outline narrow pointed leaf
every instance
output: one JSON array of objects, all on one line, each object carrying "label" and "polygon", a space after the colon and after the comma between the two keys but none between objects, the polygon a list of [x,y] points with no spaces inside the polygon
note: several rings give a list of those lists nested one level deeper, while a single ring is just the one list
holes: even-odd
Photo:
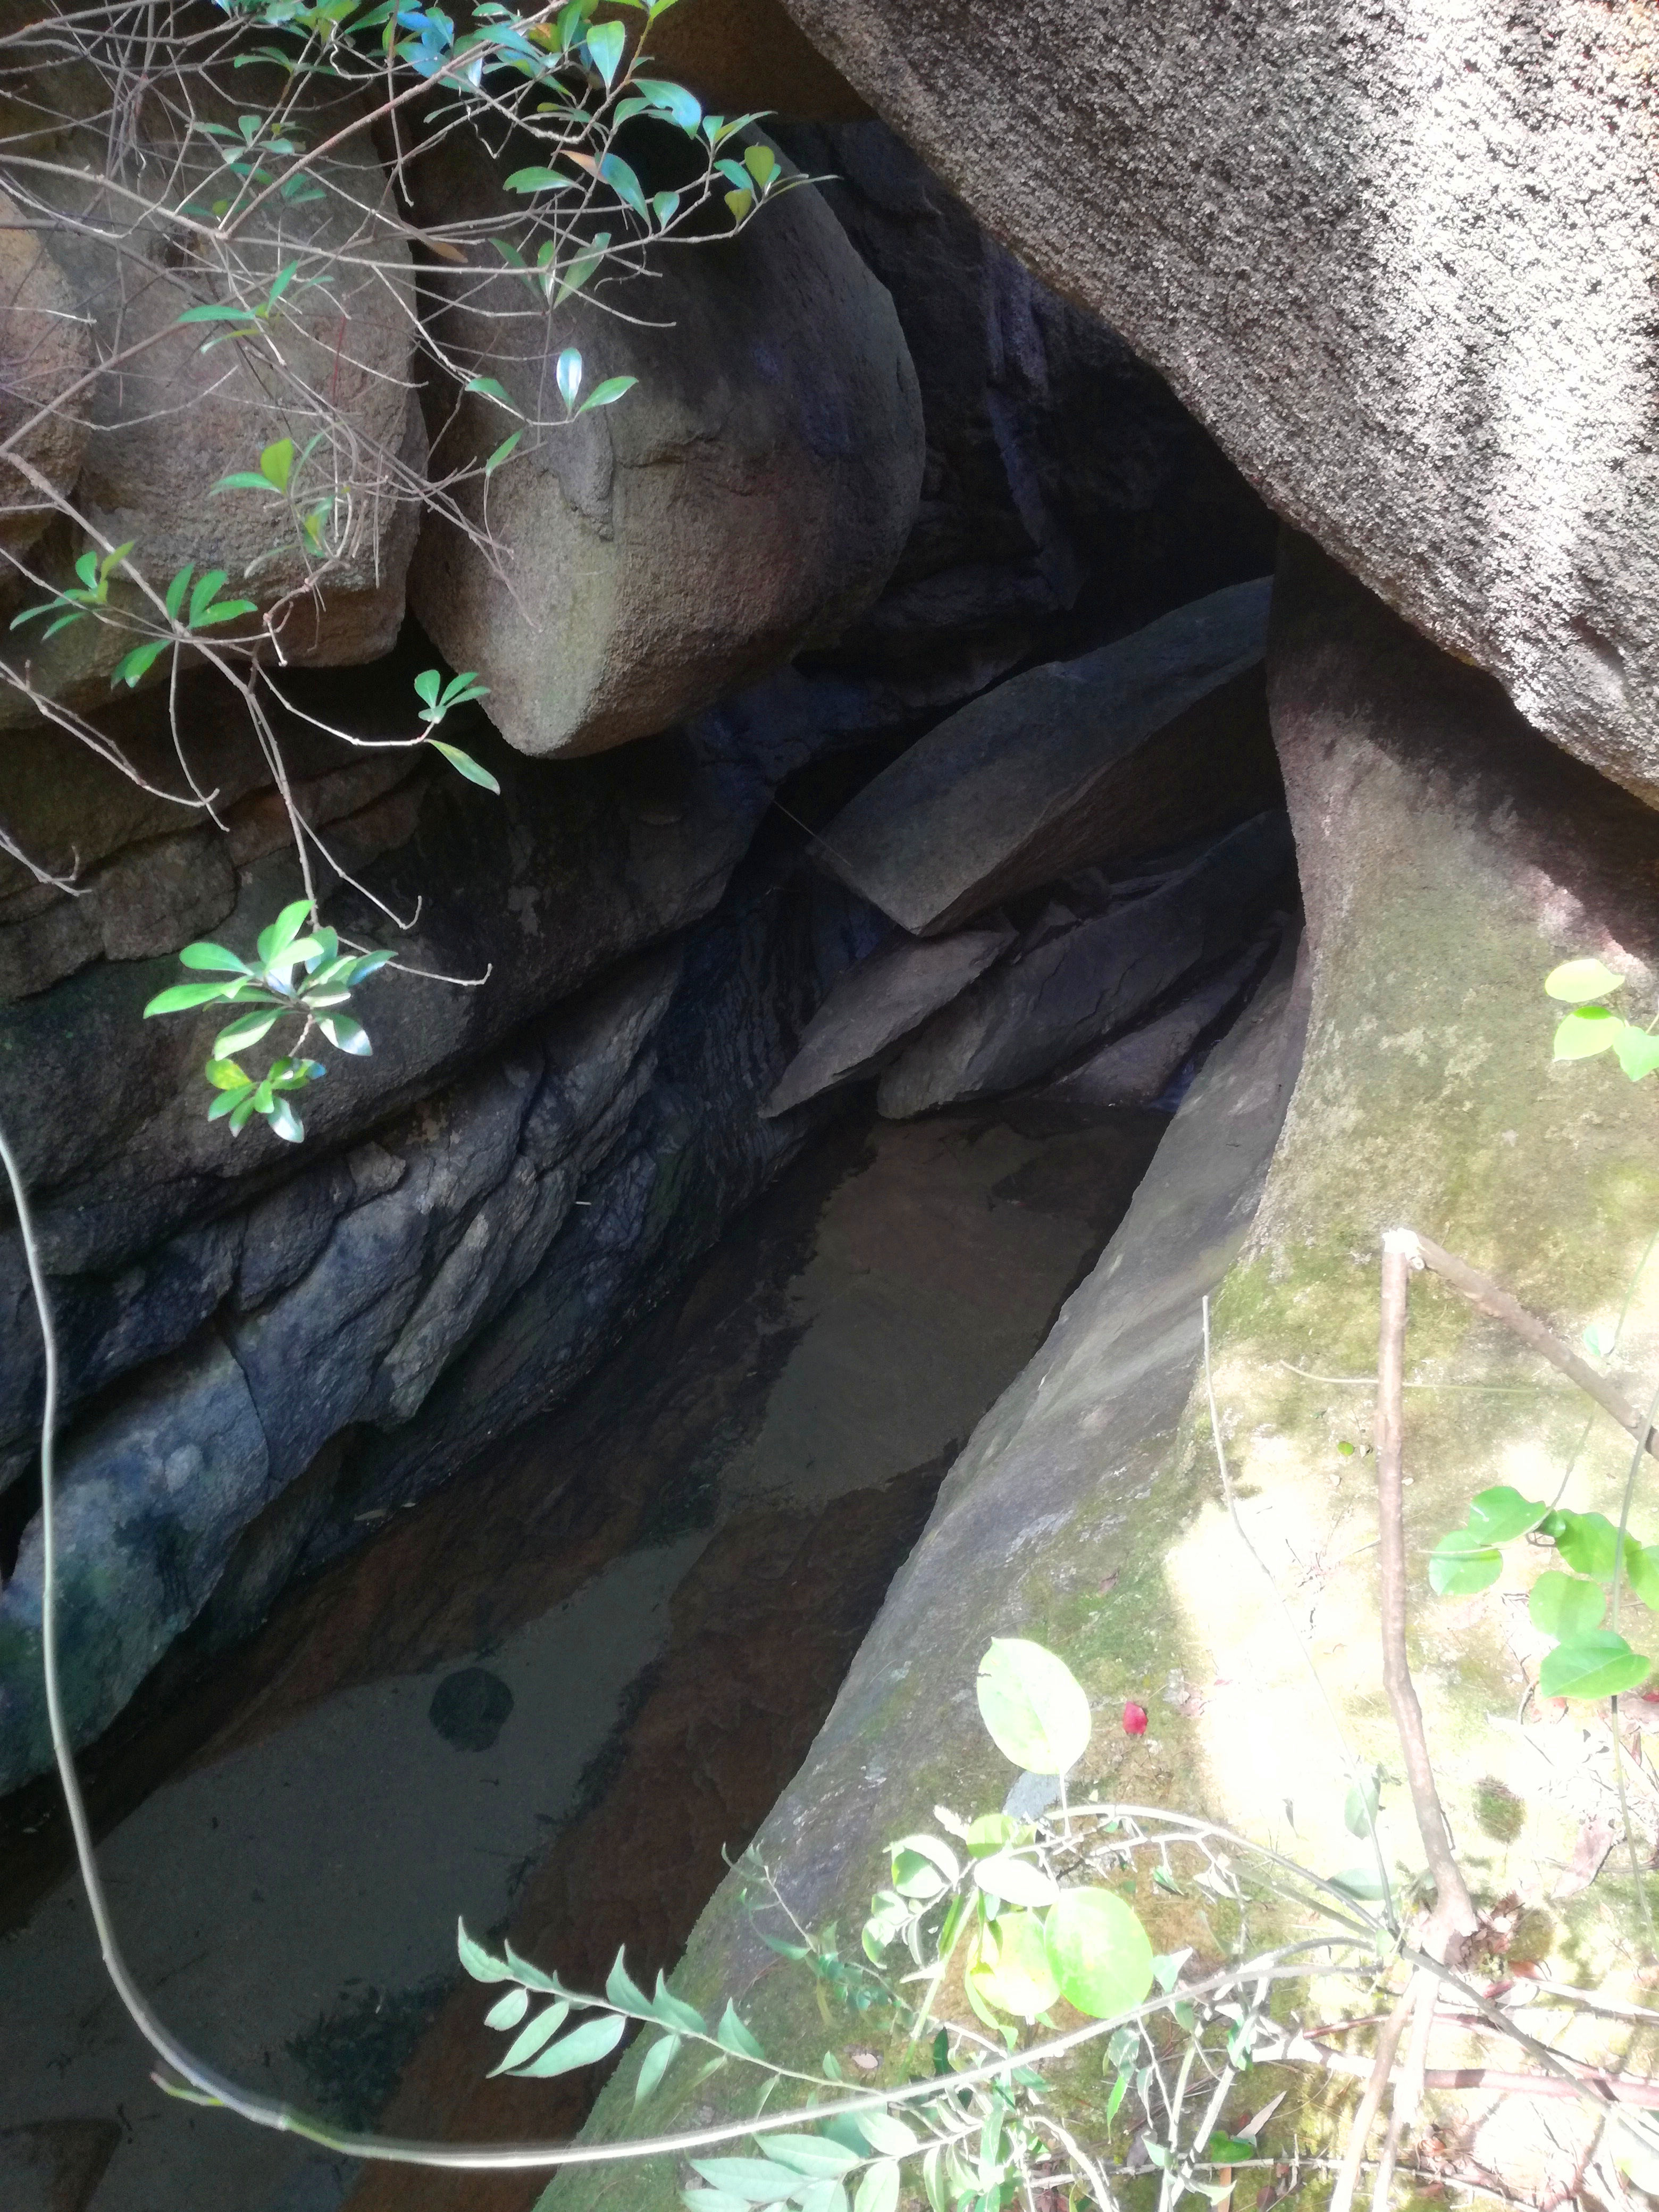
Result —
[{"label": "narrow pointed leaf", "polygon": [[496,779],[464,750],[447,743],[433,738],[427,740],[467,780],[497,795],[501,788]]},{"label": "narrow pointed leaf", "polygon": [[528,2064],[516,2069],[515,2078],[550,2078],[601,2060],[611,2054],[625,2032],[628,2022],[619,2014],[608,2014],[592,2019],[562,2038]]},{"label": "narrow pointed leaf", "polygon": [[659,2038],[646,2053],[636,2080],[633,2100],[636,2106],[650,2097],[659,2085],[667,2069],[682,2047],[681,2037],[668,2032]]},{"label": "narrow pointed leaf", "polygon": [[523,2066],[546,2045],[562,2027],[572,2008],[562,1999],[544,2008],[515,2038],[496,2066],[489,2069],[489,2079]]}]

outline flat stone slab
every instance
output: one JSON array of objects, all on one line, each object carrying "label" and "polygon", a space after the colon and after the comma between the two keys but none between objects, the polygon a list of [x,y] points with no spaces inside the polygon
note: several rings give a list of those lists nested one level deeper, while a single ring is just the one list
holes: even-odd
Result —
[{"label": "flat stone slab", "polygon": [[912,1033],[988,969],[1017,937],[1013,928],[1002,925],[933,940],[901,939],[876,951],[839,979],[802,1035],[800,1048],[761,1110],[764,1116],[775,1117],[827,1090],[876,1074]]},{"label": "flat stone slab", "polygon": [[1209,832],[1281,801],[1261,675],[1272,582],[1267,578],[1215,592],[1090,654],[1016,676],[945,719],[866,787],[824,830],[819,853],[824,864],[914,935],[937,935],[1084,862],[1121,863]]},{"label": "flat stone slab", "polygon": [[1240,957],[1202,980],[1180,1001],[1143,1024],[1109,1042],[1076,1067],[1059,1076],[1031,1095],[1043,1104],[1082,1110],[1153,1106],[1183,1066],[1200,1039],[1245,993],[1267,958],[1279,932],[1276,927],[1258,936]]},{"label": "flat stone slab", "polygon": [[1157,890],[1069,927],[1051,928],[1047,916],[1029,933],[1023,950],[987,974],[929,1022],[881,1077],[877,1103],[884,1117],[900,1119],[957,1101],[1018,1090],[1081,1056],[1199,970],[1224,957],[1249,935],[1294,856],[1288,818],[1274,811],[1242,824]]}]

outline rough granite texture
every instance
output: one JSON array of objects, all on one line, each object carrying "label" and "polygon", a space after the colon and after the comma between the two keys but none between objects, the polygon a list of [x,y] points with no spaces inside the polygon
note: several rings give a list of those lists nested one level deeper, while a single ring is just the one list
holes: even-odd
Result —
[{"label": "rough granite texture", "polygon": [[1158,368],[1271,503],[1441,645],[1495,673],[1534,726],[1649,799],[1659,798],[1659,437],[1656,437],[1656,52],[1648,11],[1583,0],[1431,9],[1395,0],[1365,9],[1310,8],[1296,0],[1117,0],[1083,11],[1062,0],[994,9],[975,0],[787,0],[788,13],[864,97],[1039,276],[1102,316]]}]

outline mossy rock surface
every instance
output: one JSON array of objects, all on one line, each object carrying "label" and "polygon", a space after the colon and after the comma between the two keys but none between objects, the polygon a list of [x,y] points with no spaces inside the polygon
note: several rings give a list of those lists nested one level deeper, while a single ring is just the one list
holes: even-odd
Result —
[{"label": "mossy rock surface", "polygon": [[[1659,1162],[1655,1087],[1629,1085],[1609,1060],[1553,1066],[1544,974],[1569,953],[1598,951],[1648,994],[1659,941],[1659,819],[1528,731],[1490,680],[1438,653],[1303,543],[1291,540],[1281,573],[1270,685],[1308,902],[1311,1018],[1299,1081],[1279,1133],[1295,1052],[1296,999],[1281,974],[1214,1057],[1175,1123],[1126,1222],[1036,1358],[969,1442],[809,1759],[757,1841],[802,1921],[854,1933],[886,1869],[883,1848],[944,1802],[968,1814],[1000,1803],[1012,1778],[979,1725],[972,1681],[992,1636],[1024,1634],[1060,1652],[1091,1695],[1097,1726],[1081,1779],[1124,1799],[1214,1814],[1327,1875],[1364,1856],[1343,1820],[1352,1759],[1401,1772],[1378,1663],[1372,1419],[1381,1232],[1407,1224],[1493,1274],[1571,1342],[1590,1324],[1623,1325],[1610,1366],[1627,1394],[1644,1400],[1659,1370]],[[1516,1543],[1498,1585],[1468,1600],[1430,1594],[1426,1554],[1491,1484],[1616,1516],[1631,1455],[1621,1431],[1438,1281],[1414,1278],[1405,1431],[1413,1662],[1455,1841],[1479,1899],[1512,1900],[1510,1956],[1579,1987],[1632,1985],[1647,1942],[1624,1859],[1584,1878],[1610,1804],[1607,1734],[1591,1708],[1552,1717],[1528,1692],[1540,1650],[1524,1593],[1554,1554]],[[806,1979],[757,1944],[727,1882],[699,1923],[678,1984],[705,2006],[733,1996],[772,2054],[816,2069],[824,2049],[887,2051],[848,2016],[822,2017]],[[705,2124],[734,2110],[735,2069],[631,2108],[632,2058],[600,2100],[594,2134]],[[674,2205],[686,2171],[666,2160],[556,2179],[543,2210]],[[1213,1310],[1214,1397],[1244,1525],[1278,1589],[1270,1591],[1222,1499],[1198,1350],[1199,1301],[1219,1284]],[[1348,2082],[1314,2078],[1289,2108],[1305,2146],[1352,2104]],[[1399,1781],[1383,1790],[1382,1843],[1402,1875],[1422,1856]],[[1144,1898],[1158,1943],[1207,1945],[1194,1905]],[[1659,1539],[1659,1482],[1639,1474],[1631,1526]],[[1659,1653],[1659,1627],[1626,1593],[1620,1626],[1638,1649]],[[1583,2055],[1631,2057],[1626,2029],[1607,2022],[1572,2045]],[[1098,2103],[1093,2063],[1060,2075],[1062,2100]],[[1121,1701],[1136,1698],[1152,1716],[1144,1738],[1121,1732]]]}]

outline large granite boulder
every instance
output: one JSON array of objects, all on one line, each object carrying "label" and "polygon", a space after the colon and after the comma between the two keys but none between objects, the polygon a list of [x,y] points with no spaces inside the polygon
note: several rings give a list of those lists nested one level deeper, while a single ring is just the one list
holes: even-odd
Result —
[{"label": "large granite boulder", "polygon": [[1272,586],[1266,578],[1220,591],[1090,653],[1016,675],[947,717],[857,795],[823,834],[823,862],[912,933],[933,935],[1088,861],[1120,866],[1277,803],[1279,790],[1261,677]]},{"label": "large granite boulder", "polygon": [[[519,453],[489,479],[487,516],[482,478],[457,489],[471,532],[434,514],[424,527],[410,586],[415,611],[453,665],[478,670],[491,688],[491,715],[511,744],[532,754],[594,752],[659,730],[816,644],[829,644],[884,584],[915,520],[924,457],[915,375],[889,296],[870,275],[816,191],[804,185],[782,196],[735,238],[664,252],[649,274],[608,282],[599,303],[580,294],[551,315],[487,246],[467,273],[442,274],[435,327],[450,356],[496,379],[530,422],[544,421],[556,356],[579,348],[588,391],[618,374],[639,380],[620,403],[530,433]],[[468,141],[451,141],[416,170],[425,219],[508,209],[494,164]],[[513,421],[486,395],[444,392],[434,400],[438,468],[485,459]]]},{"label": "large granite boulder", "polygon": [[1659,797],[1659,452],[1649,404],[1659,364],[1650,286],[1659,230],[1654,182],[1656,61],[1645,16],[1582,0],[1516,12],[1486,0],[1437,23],[1431,37],[1400,9],[1310,11],[1298,0],[1183,0],[1156,11],[1046,0],[1001,9],[959,0],[785,0],[788,13],[873,107],[1040,276],[1103,318],[1155,366],[1268,500],[1426,634],[1498,676],[1533,726],[1648,798]]},{"label": "large granite boulder", "polygon": [[1283,812],[1274,811],[1242,824],[1152,890],[1080,918],[1056,902],[1030,927],[1017,953],[983,975],[927,1023],[882,1074],[878,1091],[879,1111],[899,1120],[941,1105],[1016,1090],[1073,1060],[1205,968],[1224,958],[1249,937],[1288,878],[1293,858],[1289,826]]},{"label": "large granite boulder", "polygon": [[56,511],[36,478],[45,477],[52,490],[64,495],[76,481],[88,428],[78,410],[54,406],[62,393],[78,384],[93,363],[91,338],[66,276],[13,199],[0,196],[0,355],[5,393],[0,404],[0,439],[16,439],[29,475],[9,462],[0,465],[0,545],[20,551],[40,538]]},{"label": "large granite boulder", "polygon": [[[242,295],[259,294],[286,265],[299,272],[282,298],[279,369],[260,344],[230,339],[204,350],[204,326],[178,324],[186,309],[224,301],[224,281],[178,251],[164,206],[137,216],[124,175],[103,176],[103,123],[96,108],[64,128],[52,149],[60,167],[25,168],[55,271],[53,288],[69,295],[93,359],[122,355],[70,413],[85,426],[71,494],[76,513],[112,544],[134,543],[133,560],[159,591],[181,566],[225,568],[237,593],[277,614],[283,661],[330,665],[373,660],[392,646],[404,611],[404,580],[415,539],[426,446],[411,375],[414,280],[403,227],[380,212],[386,183],[367,132],[347,131],[353,112],[318,81],[289,95],[278,72],[263,64],[233,74],[228,63],[191,81],[196,129],[181,132],[175,119],[185,104],[158,98],[139,110],[131,156],[149,174],[171,173],[179,201],[213,193],[217,167],[206,124],[234,129],[239,110],[289,99],[292,131],[313,144],[343,133],[340,144],[315,161],[316,198],[297,206],[278,198],[249,216],[237,243]],[[133,641],[118,624],[82,619],[48,641],[35,623],[7,640],[5,660],[40,692],[81,705],[107,700],[110,672]],[[226,474],[257,469],[262,448],[285,435],[302,448],[315,431],[323,435],[292,480],[296,507],[351,483],[324,532],[327,558],[312,557],[289,502],[248,491],[214,493]],[[71,583],[82,535],[61,521],[29,563],[53,587]],[[38,708],[11,681],[0,689],[0,726],[30,722]],[[36,594],[15,576],[3,598],[8,615]],[[117,578],[111,605],[145,605],[134,586]]]}]

